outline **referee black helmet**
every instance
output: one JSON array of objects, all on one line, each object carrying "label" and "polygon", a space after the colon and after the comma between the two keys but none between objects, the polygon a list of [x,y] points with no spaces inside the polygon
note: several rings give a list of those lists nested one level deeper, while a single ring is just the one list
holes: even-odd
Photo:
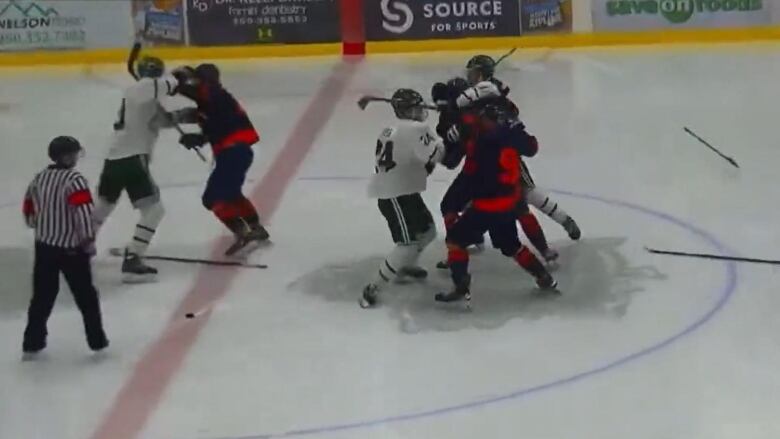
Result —
[{"label": "referee black helmet", "polygon": [[79,141],[71,136],[58,136],[51,141],[48,147],[48,154],[51,160],[57,163],[63,163],[64,159],[74,154],[80,153],[83,149]]}]

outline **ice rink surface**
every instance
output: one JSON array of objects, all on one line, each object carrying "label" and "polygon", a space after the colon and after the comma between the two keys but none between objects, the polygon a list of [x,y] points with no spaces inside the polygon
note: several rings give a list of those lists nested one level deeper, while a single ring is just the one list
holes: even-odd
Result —
[{"label": "ice rink surface", "polygon": [[[2,70],[0,92],[0,274],[0,439],[220,439],[281,437],[447,439],[498,438],[569,439],[763,439],[780,437],[780,302],[777,267],[649,255],[643,246],[776,259],[780,257],[777,110],[780,99],[780,45],[524,52],[508,60],[496,74],[509,85],[529,130],[540,138],[541,154],[528,162],[535,179],[580,223],[584,239],[571,243],[557,224],[539,215],[549,238],[562,254],[557,276],[563,295],[555,299],[535,296],[531,278],[493,249],[473,258],[473,311],[467,312],[434,304],[433,294],[449,288],[449,278],[433,266],[444,254],[442,233],[421,258],[432,274],[426,282],[395,285],[386,291],[381,308],[361,311],[355,300],[392,244],[383,219],[365,192],[378,133],[394,116],[380,103],[361,113],[354,102],[364,93],[390,94],[396,87],[413,87],[428,96],[432,83],[459,74],[471,53],[375,56],[345,64],[337,58],[221,62],[225,84],[243,103],[262,135],[246,192],[280,201],[258,199],[275,244],[254,254],[251,261],[268,265],[268,269],[224,269],[160,262],[159,283],[133,286],[120,284],[119,261],[107,255],[106,248],[124,245],[137,218],[125,201],[101,233],[94,267],[112,348],[104,359],[88,355],[79,315],[65,288],[53,313],[47,356],[33,363],[20,362],[21,336],[30,289],[32,235],[24,229],[20,209],[24,187],[46,162],[45,146],[56,134],[76,135],[88,150],[80,168],[96,184],[126,75],[120,67]],[[200,204],[200,194],[209,170],[169,132],[162,134],[152,166],[168,212],[149,253],[169,256],[208,257],[224,230]],[[424,197],[434,213],[453,173],[436,170]],[[737,171],[682,131],[686,125],[741,163]]]}]

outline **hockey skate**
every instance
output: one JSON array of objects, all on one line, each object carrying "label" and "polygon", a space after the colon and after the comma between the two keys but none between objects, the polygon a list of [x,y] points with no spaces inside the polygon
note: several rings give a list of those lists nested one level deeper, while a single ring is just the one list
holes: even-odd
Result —
[{"label": "hockey skate", "polygon": [[461,302],[465,303],[466,307],[470,309],[470,302],[471,298],[470,289],[470,284],[471,278],[469,274],[460,284],[456,285],[454,290],[448,293],[439,293],[435,295],[434,299],[438,302],[446,303]]},{"label": "hockey skate", "polygon": [[363,290],[362,294],[359,300],[359,304],[363,309],[367,309],[373,307],[377,304],[378,300],[378,286],[374,284],[368,284]]},{"label": "hockey skate", "polygon": [[554,263],[559,258],[559,254],[557,250],[550,248],[549,248],[542,252],[543,259],[544,257],[545,262],[550,263]]},{"label": "hockey skate", "polygon": [[156,268],[146,265],[138,254],[131,253],[126,248],[121,269],[124,283],[141,283],[154,281],[158,273]]},{"label": "hockey skate", "polygon": [[569,216],[563,223],[562,225],[565,230],[569,236],[573,240],[579,240],[581,236],[581,231],[575,221]]},{"label": "hockey skate", "polygon": [[257,226],[243,233],[236,235],[234,243],[225,251],[225,256],[230,257],[245,257],[269,239],[269,234],[263,226],[258,224]]},{"label": "hockey skate", "polygon": [[412,266],[408,267],[404,267],[399,271],[399,275],[403,277],[407,277],[418,280],[426,279],[428,275],[428,271],[423,268],[418,266]]},{"label": "hockey skate", "polygon": [[557,289],[557,281],[548,273],[546,273],[536,279],[537,286],[541,291],[545,292],[549,292],[559,294],[561,293]]}]

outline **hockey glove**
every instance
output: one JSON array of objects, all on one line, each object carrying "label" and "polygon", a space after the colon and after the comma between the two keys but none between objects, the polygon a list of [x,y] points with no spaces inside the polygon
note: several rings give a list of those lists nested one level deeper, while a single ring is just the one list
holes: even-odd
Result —
[{"label": "hockey glove", "polygon": [[447,133],[446,137],[448,141],[452,143],[456,143],[459,142],[461,136],[460,133],[459,129],[457,125],[453,125],[447,132]]},{"label": "hockey glove", "polygon": [[206,137],[202,134],[198,133],[186,133],[181,136],[179,142],[183,146],[188,149],[199,148],[203,146],[207,141]]}]

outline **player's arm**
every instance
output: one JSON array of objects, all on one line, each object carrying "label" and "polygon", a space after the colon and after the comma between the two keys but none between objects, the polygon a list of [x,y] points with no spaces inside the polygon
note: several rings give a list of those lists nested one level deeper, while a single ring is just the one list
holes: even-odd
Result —
[{"label": "player's arm", "polygon": [[463,91],[456,99],[456,103],[459,108],[465,108],[484,98],[501,97],[502,94],[498,87],[493,83],[489,81],[483,81]]},{"label": "player's arm", "polygon": [[35,227],[36,216],[36,212],[35,207],[33,200],[32,195],[33,186],[34,182],[31,182],[26,191],[23,203],[22,210],[24,219],[27,226],[31,228]]},{"label": "player's arm", "polygon": [[76,219],[76,226],[82,239],[81,240],[84,244],[88,244],[95,240],[95,231],[93,221],[93,199],[86,179],[82,175],[78,175],[72,179],[66,192],[68,206],[74,211]]},{"label": "player's arm", "polygon": [[415,155],[425,166],[429,173],[433,171],[436,163],[440,163],[444,155],[445,150],[443,140],[429,127],[423,124],[418,134],[417,140],[414,145],[414,151]]},{"label": "player's arm", "polygon": [[519,121],[513,121],[510,132],[512,136],[512,143],[515,145],[518,152],[521,156],[532,157],[538,153],[539,147],[538,142],[535,136],[531,135],[526,131],[523,123]]}]

